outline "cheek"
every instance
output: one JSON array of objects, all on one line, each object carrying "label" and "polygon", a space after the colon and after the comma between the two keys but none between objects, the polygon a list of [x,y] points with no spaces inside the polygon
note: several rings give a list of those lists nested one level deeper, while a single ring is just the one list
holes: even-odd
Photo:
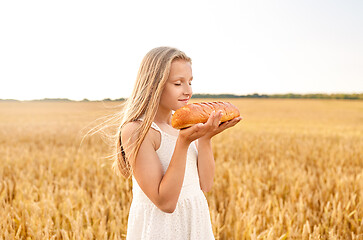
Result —
[{"label": "cheek", "polygon": [[165,86],[164,92],[163,90],[162,96],[166,96],[164,97],[171,99],[169,98],[173,98],[178,97],[178,95],[180,91],[177,87],[170,85],[166,87]]},{"label": "cheek", "polygon": [[172,99],[172,94],[170,93],[173,93],[169,90],[171,90],[170,87],[165,87],[165,88],[162,93],[161,97],[161,101],[163,104],[163,105],[168,103],[168,100],[169,102],[171,97]]},{"label": "cheek", "polygon": [[164,99],[168,97],[169,96],[169,92],[170,92],[168,87],[165,87],[161,95],[161,99]]}]

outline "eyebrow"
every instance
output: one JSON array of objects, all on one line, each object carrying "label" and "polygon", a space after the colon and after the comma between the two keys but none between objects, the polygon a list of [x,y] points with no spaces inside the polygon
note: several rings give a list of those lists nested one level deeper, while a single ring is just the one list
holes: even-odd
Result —
[{"label": "eyebrow", "polygon": [[[178,77],[172,80],[173,82],[182,80],[186,80],[185,79],[184,77]],[[193,75],[190,80],[191,82],[193,79]]]}]

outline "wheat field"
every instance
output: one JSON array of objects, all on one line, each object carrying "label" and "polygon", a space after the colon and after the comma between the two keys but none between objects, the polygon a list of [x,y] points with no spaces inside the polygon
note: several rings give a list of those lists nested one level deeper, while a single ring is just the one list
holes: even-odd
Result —
[{"label": "wheat field", "polygon": [[[213,189],[207,195],[215,239],[363,239],[363,101],[324,100],[239,99],[230,101],[238,107],[244,119],[232,129],[227,130],[213,139],[213,146],[216,163],[216,172]],[[132,197],[130,181],[116,175],[111,169],[111,162],[105,157],[110,154],[108,146],[97,134],[87,138],[79,145],[86,128],[92,125],[97,118],[111,114],[118,110],[120,102],[0,102],[0,239],[125,239],[128,212]]]}]

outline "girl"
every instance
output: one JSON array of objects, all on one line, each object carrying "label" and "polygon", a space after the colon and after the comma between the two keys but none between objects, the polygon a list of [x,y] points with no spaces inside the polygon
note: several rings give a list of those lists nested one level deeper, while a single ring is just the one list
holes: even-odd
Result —
[{"label": "girl", "polygon": [[133,198],[129,214],[127,232],[127,239],[156,239],[160,240],[165,239],[181,240],[192,239],[214,240],[207,201],[203,193],[209,191],[212,187],[214,172],[214,161],[211,144],[211,138],[224,130],[237,124],[241,119],[240,117],[220,125],[221,112],[213,112],[205,124],[197,124],[189,128],[178,131],[171,127],[171,120],[172,112],[188,103],[192,95],[191,83],[193,78],[191,64],[191,59],[178,49],[167,47],[160,47],[151,50],[144,58],[141,63],[132,95],[127,99],[118,133],[117,149],[118,157],[116,162],[122,174],[126,177],[132,176],[133,190]]}]

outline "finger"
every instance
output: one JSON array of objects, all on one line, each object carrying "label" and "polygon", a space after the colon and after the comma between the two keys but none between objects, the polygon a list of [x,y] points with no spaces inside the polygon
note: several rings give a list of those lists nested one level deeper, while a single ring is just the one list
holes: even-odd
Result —
[{"label": "finger", "polygon": [[193,132],[197,132],[201,130],[202,129],[204,124],[203,123],[200,123],[193,125],[193,130],[192,128]]},{"label": "finger", "polygon": [[226,127],[227,128],[235,126],[242,118],[236,118],[234,119],[233,119],[227,122]]},{"label": "finger", "polygon": [[238,117],[239,118],[235,118],[231,120],[230,120],[222,123],[218,126],[225,129],[233,126],[237,124],[242,118]]},{"label": "finger", "polygon": [[216,113],[214,110],[210,115],[206,123],[205,124],[205,125],[212,126],[213,124]]},{"label": "finger", "polygon": [[218,128],[224,130],[226,127],[227,129],[227,127],[229,123],[229,121],[225,121],[227,122],[224,122],[220,124],[219,124]]},{"label": "finger", "polygon": [[243,119],[241,118],[243,117],[237,117],[228,121],[226,122],[238,122]]},{"label": "finger", "polygon": [[222,112],[220,110],[216,112],[214,110],[213,112],[213,116],[211,116],[211,120],[210,124],[211,124],[210,126],[214,128],[219,127],[217,126],[221,123],[220,122],[222,116]]},{"label": "finger", "polygon": [[203,125],[202,123],[197,123],[199,124],[195,124],[191,126],[180,130],[181,131],[182,131],[188,134],[189,135],[195,132],[201,131],[199,130],[201,129]]},{"label": "finger", "polygon": [[234,124],[236,124],[242,120],[242,117],[238,117],[232,120],[236,123]]},{"label": "finger", "polygon": [[242,117],[238,117],[234,119],[232,119],[238,121],[238,123],[241,119],[242,121]]},{"label": "finger", "polygon": [[218,114],[215,119],[214,126],[217,127],[218,127],[221,122],[221,117],[222,119],[223,114],[221,110],[220,111],[219,109]]}]

